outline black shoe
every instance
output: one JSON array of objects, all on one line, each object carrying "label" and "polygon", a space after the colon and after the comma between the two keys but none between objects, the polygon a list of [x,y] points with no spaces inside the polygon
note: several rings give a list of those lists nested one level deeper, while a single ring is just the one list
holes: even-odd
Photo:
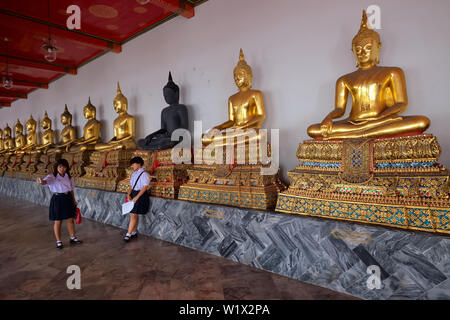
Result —
[{"label": "black shoe", "polygon": [[75,237],[74,239],[70,239],[70,244],[81,244],[83,241],[80,240]]},{"label": "black shoe", "polygon": [[135,234],[133,236],[133,233],[130,237],[130,239],[137,239],[138,235],[137,233]]},{"label": "black shoe", "polygon": [[131,240],[132,236],[131,235],[129,236],[126,235],[123,239],[125,242],[129,242]]},{"label": "black shoe", "polygon": [[62,249],[63,247],[63,246],[62,242],[57,242],[56,248],[58,249]]}]

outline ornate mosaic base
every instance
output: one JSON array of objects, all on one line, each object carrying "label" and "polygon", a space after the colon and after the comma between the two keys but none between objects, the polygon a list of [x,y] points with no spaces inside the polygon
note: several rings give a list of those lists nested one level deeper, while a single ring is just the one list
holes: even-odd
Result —
[{"label": "ornate mosaic base", "polygon": [[7,177],[15,177],[17,172],[20,171],[20,168],[23,162],[24,154],[17,154],[19,155],[12,154],[7,165],[7,168],[4,174]]},{"label": "ornate mosaic base", "polygon": [[108,152],[93,152],[90,157],[90,166],[84,167],[86,174],[76,179],[77,186],[87,188],[99,189],[109,191],[115,191],[118,183],[126,177],[126,168],[129,167],[129,160],[134,152],[134,150],[116,150]]},{"label": "ornate mosaic base", "polygon": [[207,186],[199,187],[188,185],[184,185],[180,187],[179,199],[183,200],[208,203],[220,204],[246,208],[260,209],[264,210],[273,209],[277,200],[277,195],[279,191],[276,186],[262,187],[244,187],[239,191],[235,188],[229,186],[225,186],[213,188],[208,188]]},{"label": "ornate mosaic base", "polygon": [[360,196],[358,201],[351,201],[351,197],[344,197],[327,199],[322,193],[321,197],[313,198],[314,193],[319,197],[319,192],[310,192],[309,195],[302,196],[283,193],[279,194],[276,211],[281,212],[335,219],[342,220],[368,223],[421,231],[445,233],[450,233],[450,201],[432,202],[424,203],[420,206],[412,206],[407,204],[406,201],[397,201],[394,197],[391,204],[383,204],[377,196]]},{"label": "ornate mosaic base", "polygon": [[[301,162],[299,166],[288,173],[291,183],[288,190],[279,195],[276,211],[282,212],[377,224],[421,231],[450,233],[448,222],[450,206],[449,193],[449,172],[437,162],[441,150],[436,138],[431,135],[421,135],[399,138],[347,140],[326,142],[322,141],[306,141],[300,145],[297,154]],[[305,160],[315,164],[321,162],[321,166],[305,165]],[[338,163],[339,156],[343,158]],[[327,162],[333,165],[326,166]]]},{"label": "ornate mosaic base", "polygon": [[[143,158],[144,162],[144,169],[151,174],[152,178],[149,193],[152,196],[175,199],[178,198],[179,189],[181,185],[187,182],[187,169],[191,166],[182,164],[179,165],[173,164],[171,155],[173,149],[169,149],[160,151],[138,150],[131,157],[139,156]],[[129,168],[126,171],[127,178],[120,181],[117,186],[117,191],[126,193],[130,186],[130,178],[133,170]]]},{"label": "ornate mosaic base", "polygon": [[[373,172],[409,172],[413,171],[428,172],[436,172],[440,170],[437,161],[441,152],[441,148],[436,138],[431,133],[413,136],[377,139],[370,139],[371,146],[370,157],[373,157],[373,162],[368,164]],[[297,157],[299,161],[299,165],[296,169],[304,169],[326,171],[342,171],[343,164],[347,163],[351,164],[352,160],[346,153],[343,140],[333,141],[307,140],[300,144],[297,150]],[[353,149],[358,152],[358,147]],[[346,163],[345,159],[349,159]]]},{"label": "ornate mosaic base", "polygon": [[90,158],[93,152],[93,151],[84,150],[79,152],[66,152],[62,154],[61,158],[67,160],[70,166],[70,171],[73,178],[76,186],[80,186],[79,178],[85,174],[85,167],[89,165]]},{"label": "ornate mosaic base", "polygon": [[285,188],[279,178],[279,173],[272,175],[261,175],[261,169],[265,166],[261,165],[238,165],[234,166],[230,165],[194,165],[188,171],[189,178],[188,183],[180,187],[179,199],[191,201],[214,203],[241,207],[261,209],[265,210],[274,208],[276,203],[278,193]]}]

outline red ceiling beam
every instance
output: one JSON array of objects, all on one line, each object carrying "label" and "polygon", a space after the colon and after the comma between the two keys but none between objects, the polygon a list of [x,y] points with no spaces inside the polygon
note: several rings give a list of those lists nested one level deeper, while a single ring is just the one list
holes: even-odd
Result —
[{"label": "red ceiling beam", "polygon": [[48,89],[49,87],[47,83],[42,83],[29,81],[25,81],[12,78],[13,82],[13,85],[22,86],[30,88],[37,88]]},{"label": "red ceiling beam", "polygon": [[[39,61],[19,57],[7,56],[9,65],[13,65],[27,67],[35,69],[43,70],[52,71],[60,73],[65,73],[73,75],[77,75],[77,68],[60,65]],[[6,55],[0,54],[0,57],[6,57]]]},{"label": "red ceiling beam", "polygon": [[4,102],[0,102],[0,107],[11,107],[11,103]]},{"label": "red ceiling beam", "polygon": [[168,11],[173,12],[187,18],[192,18],[194,15],[194,7],[189,4],[184,0],[150,0],[149,3],[156,6],[167,10]]},{"label": "red ceiling beam", "polygon": [[16,98],[27,99],[27,94],[23,93],[7,92],[0,92],[0,98]]},{"label": "red ceiling beam", "polygon": [[94,35],[90,34],[77,30],[69,30],[66,26],[55,24],[50,22],[27,16],[14,12],[2,9],[0,9],[0,14],[6,15],[29,21],[43,25],[48,26],[52,28],[51,33],[52,35],[70,40],[75,42],[81,44],[100,50],[108,50],[119,54],[122,50],[120,43]]}]

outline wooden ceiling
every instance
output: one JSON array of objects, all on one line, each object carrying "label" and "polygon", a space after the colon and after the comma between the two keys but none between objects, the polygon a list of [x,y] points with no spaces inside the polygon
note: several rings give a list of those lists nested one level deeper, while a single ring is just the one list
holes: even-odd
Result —
[{"label": "wooden ceiling", "polygon": [[[48,89],[50,83],[66,74],[76,76],[78,68],[109,51],[120,54],[124,43],[178,15],[191,19],[195,13],[195,7],[207,0],[22,0],[0,0],[0,107],[9,107],[18,99],[25,99],[31,91],[39,89]],[[81,30],[68,30],[67,21],[71,14],[66,12],[69,5],[77,5],[81,10]],[[44,39],[48,38],[49,30],[52,38],[56,41],[57,53],[57,59],[51,63],[45,60],[43,47]],[[10,90],[3,87],[2,78],[6,70],[6,60],[8,60],[8,71],[13,81],[13,86]],[[5,38],[9,40],[6,46]]]}]

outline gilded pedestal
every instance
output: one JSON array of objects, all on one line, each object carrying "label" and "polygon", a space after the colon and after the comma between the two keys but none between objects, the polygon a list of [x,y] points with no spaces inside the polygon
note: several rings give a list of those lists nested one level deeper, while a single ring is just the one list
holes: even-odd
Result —
[{"label": "gilded pedestal", "polygon": [[297,156],[300,162],[297,168],[288,173],[291,183],[288,190],[279,194],[276,210],[281,212],[384,225],[408,229],[436,232],[450,233],[450,203],[448,195],[449,171],[437,162],[441,151],[437,138],[428,134],[407,137],[376,139],[352,139],[336,141],[320,141],[314,140],[304,141],[297,150]]},{"label": "gilded pedestal", "polygon": [[3,176],[5,172],[8,168],[8,165],[10,161],[10,158],[14,155],[10,153],[7,153],[0,156],[0,176]]},{"label": "gilded pedestal", "polygon": [[40,153],[35,153],[31,154],[26,154],[23,156],[23,160],[16,172],[15,175],[16,178],[31,180],[32,179],[32,175],[36,172],[37,166],[39,162]]},{"label": "gilded pedestal", "polygon": [[53,153],[51,154],[44,154],[40,155],[39,162],[36,167],[36,172],[31,175],[31,179],[33,180],[38,177],[44,177],[49,174],[53,173],[53,165],[61,158],[62,154],[63,153]]},{"label": "gilded pedestal", "polygon": [[81,177],[76,180],[77,187],[92,188],[110,191],[116,191],[117,184],[126,177],[126,169],[128,168],[130,159],[135,150],[116,150],[112,151],[104,151],[106,152],[96,151],[90,155],[89,165],[83,168],[86,173]]},{"label": "gilded pedestal", "polygon": [[62,154],[61,158],[67,160],[70,166],[70,172],[76,186],[81,187],[81,182],[79,181],[80,177],[84,176],[86,172],[85,169],[90,163],[90,158],[93,152],[89,150],[83,150],[85,151],[73,152],[66,152]]},{"label": "gilded pedestal", "polygon": [[[144,161],[144,167],[146,171],[150,173],[152,178],[149,190],[151,196],[175,199],[178,199],[179,190],[181,185],[187,182],[188,179],[187,170],[191,165],[179,164],[174,164],[172,160],[172,149],[168,149],[166,150],[157,151],[143,150],[137,150],[132,157],[140,156]],[[126,170],[127,178],[119,182],[117,189],[117,191],[126,193],[128,191],[130,184],[130,178],[132,171],[131,167]]]},{"label": "gilded pedestal", "polygon": [[[244,164],[240,164],[236,161],[232,164],[196,164],[187,170],[189,179],[188,182],[180,187],[179,199],[191,201],[221,204],[248,208],[261,209],[265,210],[274,208],[277,200],[277,194],[285,188],[279,178],[279,171],[275,174],[263,175],[262,168],[267,168],[271,165],[263,162],[258,158],[253,164],[249,159],[249,152],[245,152],[241,159],[245,159]],[[234,151],[234,159],[240,159],[237,154],[237,150],[235,146]],[[206,158],[203,163],[208,163],[213,158]],[[204,152],[204,148],[195,150],[195,152]],[[225,161],[226,155],[224,150],[223,155]],[[221,163],[228,163],[224,161]]]}]

